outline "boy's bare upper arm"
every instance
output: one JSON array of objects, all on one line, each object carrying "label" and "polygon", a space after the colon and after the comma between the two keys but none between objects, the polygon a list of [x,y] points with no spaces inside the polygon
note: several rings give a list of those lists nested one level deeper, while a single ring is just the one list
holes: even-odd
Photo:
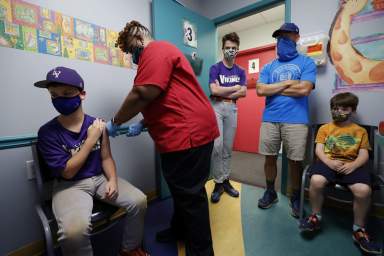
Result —
[{"label": "boy's bare upper arm", "polygon": [[315,153],[318,157],[319,155],[320,154],[324,152],[324,144],[322,143],[316,143],[315,148]]},{"label": "boy's bare upper arm", "polygon": [[369,154],[368,149],[364,148],[360,148],[359,151],[358,155],[360,156],[361,155],[365,155],[369,157]]}]

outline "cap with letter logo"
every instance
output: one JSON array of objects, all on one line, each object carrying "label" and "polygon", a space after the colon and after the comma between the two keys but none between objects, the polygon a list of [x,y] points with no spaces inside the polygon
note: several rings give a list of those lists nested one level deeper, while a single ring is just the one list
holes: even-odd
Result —
[{"label": "cap with letter logo", "polygon": [[46,88],[51,84],[53,83],[66,85],[70,86],[75,87],[81,90],[81,91],[84,90],[84,82],[80,75],[74,70],[69,68],[63,67],[56,67],[48,72],[46,76],[46,80],[39,81],[35,83],[34,82],[34,86],[41,88]]}]

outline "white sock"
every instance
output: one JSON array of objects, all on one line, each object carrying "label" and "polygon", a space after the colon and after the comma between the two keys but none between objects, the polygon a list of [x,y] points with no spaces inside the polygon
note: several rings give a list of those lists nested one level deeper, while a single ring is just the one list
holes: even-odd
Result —
[{"label": "white sock", "polygon": [[360,229],[364,229],[365,228],[358,225],[354,224],[353,225],[353,232],[355,232]]},{"label": "white sock", "polygon": [[322,218],[322,217],[321,213],[315,213],[314,215],[317,217],[320,222]]}]

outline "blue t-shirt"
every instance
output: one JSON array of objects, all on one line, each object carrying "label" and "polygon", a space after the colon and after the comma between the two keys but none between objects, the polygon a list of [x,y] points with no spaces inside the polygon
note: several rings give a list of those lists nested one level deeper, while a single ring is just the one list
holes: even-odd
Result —
[{"label": "blue t-shirt", "polygon": [[241,67],[235,64],[231,67],[233,68],[228,68],[224,65],[222,61],[219,62],[211,66],[210,71],[209,79],[209,83],[215,83],[215,80],[218,80],[220,85],[221,86],[225,87],[229,87],[237,85],[245,85],[246,81],[246,77],[245,72]]},{"label": "blue t-shirt", "polygon": [[[271,84],[287,80],[295,80],[308,81],[315,85],[316,79],[316,66],[313,60],[306,56],[300,54],[295,58],[286,62],[280,62],[277,58],[263,67],[260,73],[258,83]],[[309,124],[309,115],[308,98],[307,96],[297,97],[285,96],[278,94],[266,97],[266,103],[263,115],[263,122],[291,123],[292,124]]]},{"label": "blue t-shirt", "polygon": [[[84,114],[84,120],[80,132],[78,133],[70,131],[65,128],[58,122],[57,117],[53,119],[41,127],[38,132],[38,141],[37,146],[46,164],[51,171],[53,177],[61,177],[61,172],[65,169],[67,161],[80,150],[86,139],[88,127],[92,124],[95,118]],[[101,160],[101,136],[94,146],[86,161],[75,176],[70,180],[78,180],[98,175],[103,172]]]}]

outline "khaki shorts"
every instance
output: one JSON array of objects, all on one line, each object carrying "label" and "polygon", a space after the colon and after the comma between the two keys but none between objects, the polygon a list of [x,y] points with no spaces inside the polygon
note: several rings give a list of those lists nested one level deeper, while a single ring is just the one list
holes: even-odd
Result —
[{"label": "khaki shorts", "polygon": [[283,146],[287,154],[287,158],[291,160],[298,161],[303,161],[305,156],[306,146],[308,131],[308,126],[304,124],[273,123],[267,122],[263,122],[261,126],[260,133],[259,153],[265,155],[278,155],[280,148],[281,142],[283,142]]}]

